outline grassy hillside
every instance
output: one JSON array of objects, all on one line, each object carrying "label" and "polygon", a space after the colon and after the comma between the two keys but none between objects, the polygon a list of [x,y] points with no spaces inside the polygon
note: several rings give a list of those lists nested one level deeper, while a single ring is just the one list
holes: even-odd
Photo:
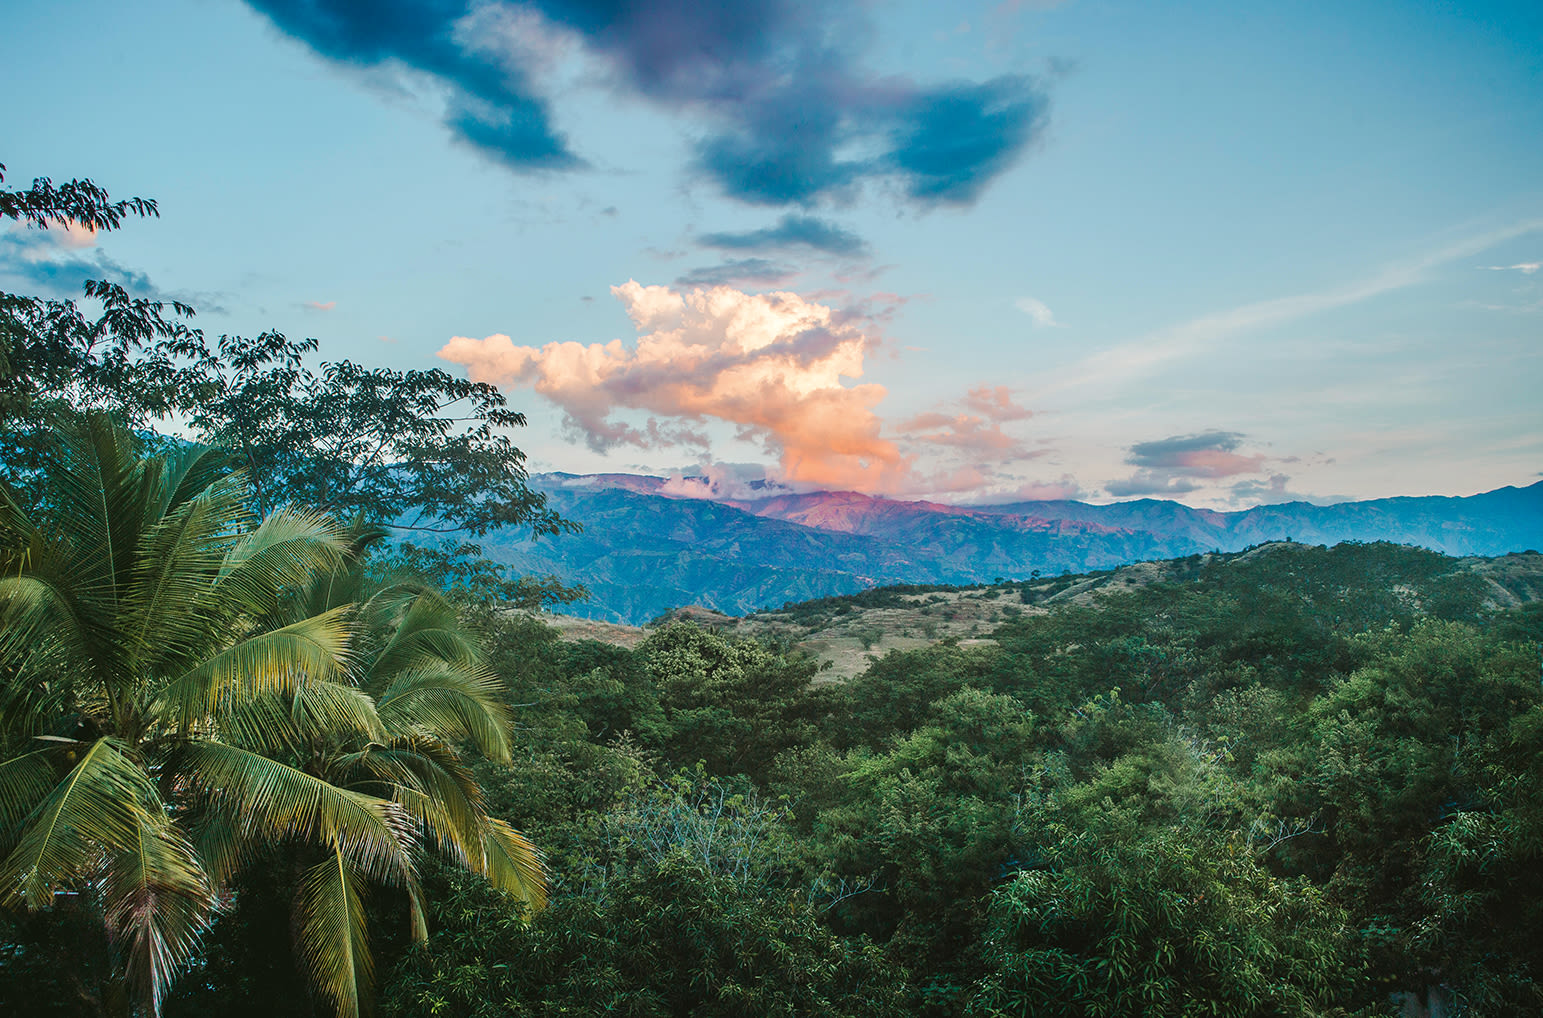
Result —
[{"label": "grassy hillside", "polygon": [[1245,551],[1139,563],[1095,572],[979,585],[899,584],[789,604],[736,617],[695,605],[664,613],[648,627],[593,622],[576,616],[551,616],[548,621],[567,639],[591,639],[632,647],[661,623],[682,619],[725,633],[795,649],[820,661],[822,680],[840,680],[860,674],[876,656],[949,642],[966,647],[994,643],[997,628],[1023,617],[1047,614],[1060,605],[1096,605],[1101,597],[1156,587],[1159,598],[1175,587],[1188,591],[1241,590],[1278,583],[1282,573],[1314,584],[1303,596],[1320,600],[1342,595],[1351,585],[1382,584],[1397,591],[1406,608],[1417,612],[1438,611],[1454,597],[1472,597],[1482,611],[1513,607],[1543,599],[1543,553],[1519,553],[1493,558],[1451,558],[1427,551],[1382,544],[1340,546],[1332,550],[1289,542],[1270,542]]}]

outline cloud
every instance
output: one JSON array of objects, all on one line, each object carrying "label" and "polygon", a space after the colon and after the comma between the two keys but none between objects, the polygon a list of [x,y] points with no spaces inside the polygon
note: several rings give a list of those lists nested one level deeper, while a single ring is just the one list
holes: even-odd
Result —
[{"label": "cloud", "polygon": [[764,465],[707,462],[688,474],[684,471],[673,472],[658,491],[662,494],[678,498],[724,500],[749,500],[762,499],[794,490],[768,479]]},{"label": "cloud", "polygon": [[705,4],[681,0],[634,0],[628,4],[590,0],[428,0],[247,0],[278,27],[329,59],[353,66],[415,72],[437,82],[448,93],[444,121],[458,138],[515,169],[570,169],[584,165],[555,123],[550,98],[559,53],[580,52],[599,65],[615,89],[689,118],[696,143],[693,166],[731,197],[752,204],[808,206],[820,201],[849,199],[863,181],[890,181],[919,205],[970,204],[1044,132],[1049,104],[1039,82],[1017,74],[979,81],[921,84],[899,75],[877,75],[860,67],[858,44],[867,37],[861,0],[766,0]]},{"label": "cloud", "polygon": [[1089,494],[1070,474],[1064,474],[1056,481],[1028,481],[1006,487],[997,487],[980,493],[966,504],[975,505],[997,505],[1025,501],[1065,501],[1085,498]]},{"label": "cloud", "polygon": [[1139,473],[1123,480],[1113,480],[1106,483],[1105,487],[1110,496],[1117,497],[1163,495],[1170,496],[1186,494],[1197,490],[1202,486],[1196,482],[1181,478],[1164,478],[1148,473]]},{"label": "cloud", "polygon": [[738,233],[720,232],[702,235],[697,239],[702,245],[728,250],[780,250],[802,247],[840,256],[858,256],[866,253],[867,245],[859,236],[832,223],[815,217],[787,214],[780,219],[776,226]]},{"label": "cloud", "polygon": [[[925,493],[972,491],[1002,487],[1004,465],[1036,459],[1051,454],[1047,448],[1031,448],[1028,439],[1008,432],[1002,425],[1027,419],[1033,414],[1013,400],[1009,387],[981,385],[969,390],[962,400],[943,404],[943,408],[918,414],[895,425],[897,440],[905,451],[913,455],[919,465],[911,482],[911,491]],[[930,471],[921,468],[929,463],[934,464]]]},{"label": "cloud", "polygon": [[337,62],[362,67],[408,68],[433,77],[449,90],[444,119],[455,135],[503,164],[519,169],[566,169],[583,164],[552,124],[548,105],[522,68],[505,63],[498,52],[467,44],[459,32],[471,14],[471,0],[247,0],[251,6],[269,18],[280,30],[305,42],[319,54]]},{"label": "cloud", "polygon": [[1035,327],[1060,327],[1063,323],[1057,322],[1051,309],[1044,302],[1032,297],[1023,297],[1015,301],[1015,306],[1030,317]]},{"label": "cloud", "polygon": [[995,421],[1013,421],[1026,419],[1032,416],[1032,411],[1017,404],[1012,397],[1012,390],[1005,385],[991,386],[985,384],[969,390],[963,402],[966,407]]},{"label": "cloud", "polygon": [[917,415],[899,425],[898,430],[905,435],[908,441],[953,448],[1005,459],[1025,459],[1022,440],[1006,434],[998,422],[990,422],[975,414],[950,414],[931,412]]},{"label": "cloud", "polygon": [[1526,275],[1531,275],[1543,268],[1543,262],[1529,262],[1527,263],[1520,263],[1507,266],[1486,266],[1485,268],[1494,271],[1519,271]]},{"label": "cloud", "polygon": [[1212,431],[1139,443],[1129,447],[1125,462],[1139,469],[1129,478],[1107,482],[1106,487],[1112,496],[1188,493],[1202,487],[1201,481],[1262,472],[1265,461],[1263,454],[1245,455],[1237,452],[1244,436],[1237,432]]},{"label": "cloud", "polygon": [[1273,474],[1266,481],[1254,480],[1239,481],[1231,486],[1231,501],[1235,504],[1264,505],[1303,500],[1300,496],[1289,492],[1286,487],[1291,478],[1284,474]]},{"label": "cloud", "polygon": [[716,265],[698,267],[677,278],[676,285],[684,287],[710,287],[735,284],[766,285],[776,285],[793,277],[798,271],[790,266],[760,258],[732,259]]},{"label": "cloud", "polygon": [[1107,390],[1114,383],[1137,379],[1173,362],[1205,354],[1241,333],[1286,324],[1314,314],[1354,304],[1422,282],[1433,269],[1458,259],[1469,257],[1516,238],[1543,231],[1543,219],[1523,219],[1503,227],[1463,237],[1444,246],[1386,266],[1374,274],[1340,287],[1265,300],[1205,315],[1127,343],[1108,348],[1083,359],[1038,393],[1040,398],[1061,389],[1091,385]]},{"label": "cloud", "polygon": [[[466,367],[471,379],[509,386],[529,386],[562,408],[566,425],[599,452],[624,444],[646,447],[673,444],[694,427],[716,419],[734,425],[740,438],[758,442],[779,460],[782,480],[817,486],[880,490],[903,482],[912,465],[893,441],[883,437],[875,406],[886,396],[884,387],[872,384],[847,385],[844,380],[860,378],[871,340],[854,321],[831,308],[786,291],[756,295],[721,286],[684,292],[630,281],[611,290],[626,309],[638,333],[637,344],[554,342],[541,347],[518,346],[507,335],[451,339],[438,356]],[[644,426],[631,425],[617,416],[624,409],[652,414]]]},{"label": "cloud", "polygon": [[335,309],[336,305],[336,301],[319,302],[315,301],[305,301],[303,307],[309,310],[321,312],[329,312]]},{"label": "cloud", "polygon": [[[996,462],[1036,458],[1044,451],[1028,452],[1024,440],[1004,432],[1002,424],[1029,419],[1033,412],[1015,403],[1010,387],[983,384],[969,390],[959,404],[966,412],[931,411],[918,414],[899,424],[896,428],[909,442],[948,447],[992,456]],[[975,464],[984,468],[986,463]]]},{"label": "cloud", "polygon": [[1214,478],[1257,472],[1264,460],[1263,455],[1244,456],[1235,452],[1244,436],[1235,432],[1209,431],[1197,434],[1135,444],[1130,447],[1126,462],[1142,468],[1177,470],[1196,476]]},{"label": "cloud", "polygon": [[0,274],[22,281],[29,290],[48,297],[71,299],[80,297],[84,282],[91,279],[112,281],[139,295],[155,297],[161,296],[146,274],[124,266],[94,247],[97,238],[94,232],[77,227],[53,227],[43,230],[17,225],[0,235]]}]

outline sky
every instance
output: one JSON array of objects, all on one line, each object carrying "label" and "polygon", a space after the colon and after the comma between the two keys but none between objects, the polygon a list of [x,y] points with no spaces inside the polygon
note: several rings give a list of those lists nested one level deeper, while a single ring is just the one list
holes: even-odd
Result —
[{"label": "sky", "polygon": [[155,197],[162,215],[105,235],[14,228],[0,236],[0,290],[77,298],[84,278],[114,278],[140,293],[191,302],[206,333],[315,335],[320,359],[449,372],[500,385],[530,422],[516,437],[533,470],[670,474],[680,494],[736,495],[751,481],[957,502],[1160,497],[1223,510],[1279,501],[1470,493],[1538,481],[1543,453],[1543,4],[1516,3],[989,0],[985,2],[474,0],[10,0],[0,8],[0,153],[8,187],[87,176],[118,197]]}]

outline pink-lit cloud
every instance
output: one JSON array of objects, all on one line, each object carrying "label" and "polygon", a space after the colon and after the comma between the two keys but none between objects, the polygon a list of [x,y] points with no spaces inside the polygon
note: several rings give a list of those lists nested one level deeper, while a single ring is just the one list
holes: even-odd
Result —
[{"label": "pink-lit cloud", "polygon": [[897,431],[908,443],[947,448],[971,458],[977,467],[994,469],[1005,462],[1033,458],[1044,453],[1029,450],[1026,439],[1006,432],[1002,425],[1031,418],[1033,412],[1014,401],[1010,387],[982,384],[969,390],[957,404],[946,404],[944,409],[920,413],[898,424]]},{"label": "pink-lit cloud", "polygon": [[306,301],[303,306],[308,310],[323,312],[329,312],[335,309],[336,305],[336,301],[319,302],[317,301]]},{"label": "pink-lit cloud", "polygon": [[1012,390],[1005,385],[990,386],[985,384],[969,390],[963,402],[966,407],[994,421],[1003,422],[1027,419],[1033,415],[1032,411],[1016,403],[1012,397]]},{"label": "pink-lit cloud", "polygon": [[1000,423],[987,420],[976,414],[951,414],[928,412],[913,417],[899,425],[899,429],[909,441],[970,451],[985,454],[1012,454],[1012,458],[1020,458],[1021,440],[1005,433]]},{"label": "pink-lit cloud", "polygon": [[1244,436],[1236,432],[1208,431],[1134,444],[1129,448],[1126,462],[1138,468],[1130,478],[1107,481],[1106,488],[1110,494],[1119,497],[1134,495],[1172,495],[1192,492],[1202,487],[1202,481],[1262,473],[1267,460],[1263,454],[1245,454],[1238,451]]},{"label": "pink-lit cloud", "polygon": [[[712,419],[731,423],[740,438],[758,442],[779,460],[782,479],[804,485],[877,491],[904,486],[914,460],[883,434],[876,408],[887,392],[877,384],[846,384],[861,377],[872,340],[857,320],[790,292],[750,294],[725,286],[685,291],[630,282],[611,289],[625,307],[639,335],[634,347],[615,339],[608,343],[553,342],[540,347],[517,345],[506,335],[452,338],[438,355],[466,367],[472,379],[507,386],[528,386],[563,408],[566,425],[597,451],[623,444],[656,447],[684,444],[707,448],[701,426]],[[652,414],[642,426],[618,418],[621,409]]]}]

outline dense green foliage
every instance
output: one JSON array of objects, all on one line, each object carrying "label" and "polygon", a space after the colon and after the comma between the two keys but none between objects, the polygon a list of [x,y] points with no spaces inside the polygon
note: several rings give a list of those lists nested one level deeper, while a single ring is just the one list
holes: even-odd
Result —
[{"label": "dense green foliage", "polygon": [[490,760],[509,761],[508,719],[497,681],[448,602],[433,591],[402,584],[366,586],[360,556],[381,531],[367,526],[346,534],[319,514],[289,509],[255,521],[244,481],[216,451],[190,446],[171,456],[144,456],[132,435],[100,416],[61,436],[60,469],[43,475],[44,498],[27,507],[0,488],[0,894],[0,907],[17,912],[66,911],[101,947],[101,971],[66,970],[77,996],[108,1012],[135,1007],[157,1014],[176,976],[199,956],[199,939],[240,878],[255,873],[290,899],[292,935],[300,969],[341,1015],[357,1015],[370,995],[372,963],[363,897],[372,884],[396,889],[421,939],[424,921],[417,859],[431,849],[539,909],[546,893],[539,858],[527,840],[483,809],[483,794],[457,747],[468,745]]},{"label": "dense green foliage", "polygon": [[1530,1015],[1543,1007],[1535,945],[1543,931],[1543,704],[1538,655],[1543,612],[1487,607],[1485,590],[1450,558],[1392,545],[1272,546],[1175,570],[1178,580],[1025,614],[995,633],[996,645],[890,653],[850,683],[815,685],[807,662],[675,624],[633,649],[561,641],[534,620],[490,619],[495,666],[510,669],[523,727],[518,767],[486,779],[499,806],[549,848],[556,878],[552,910],[530,927],[510,922],[483,890],[463,880],[443,889],[428,945],[405,952],[388,988],[387,1014],[723,1014],[1127,1015],[1384,1015],[1397,994],[1445,994],[1472,1016]]}]

